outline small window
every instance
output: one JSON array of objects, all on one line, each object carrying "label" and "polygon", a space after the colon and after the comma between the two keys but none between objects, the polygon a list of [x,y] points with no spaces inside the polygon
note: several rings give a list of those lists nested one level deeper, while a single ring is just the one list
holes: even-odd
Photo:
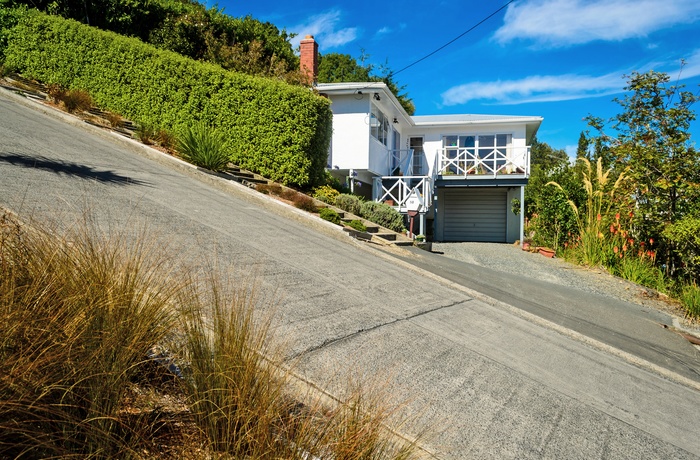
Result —
[{"label": "small window", "polygon": [[373,106],[371,111],[370,118],[371,135],[381,143],[386,146],[388,142],[389,132],[389,123],[388,119],[377,107]]}]

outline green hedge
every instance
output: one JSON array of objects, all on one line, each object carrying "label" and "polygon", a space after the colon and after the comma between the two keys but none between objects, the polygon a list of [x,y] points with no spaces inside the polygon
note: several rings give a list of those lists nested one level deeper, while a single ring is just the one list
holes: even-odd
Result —
[{"label": "green hedge", "polygon": [[45,83],[57,83],[71,89],[83,89],[89,92],[99,106],[119,113],[139,123],[162,128],[179,134],[196,121],[201,121],[224,136],[232,162],[284,184],[308,187],[323,183],[332,121],[329,101],[304,88],[288,85],[280,81],[233,73],[214,65],[197,62],[174,53],[157,49],[138,40],[99,30],[74,21],[46,15],[31,9],[7,35],[6,62],[9,67]]}]

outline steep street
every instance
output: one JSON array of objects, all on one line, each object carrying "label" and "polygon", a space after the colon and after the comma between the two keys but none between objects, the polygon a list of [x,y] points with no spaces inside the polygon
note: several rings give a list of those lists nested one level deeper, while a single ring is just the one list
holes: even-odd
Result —
[{"label": "steep street", "polygon": [[[277,316],[277,332],[290,346],[290,355],[299,358],[299,371],[310,381],[336,395],[348,375],[381,380],[402,405],[401,413],[416,423],[403,431],[409,437],[428,429],[424,447],[440,459],[489,458],[700,459],[700,387],[698,351],[673,333],[668,335],[665,351],[645,354],[634,340],[608,340],[609,329],[579,327],[581,322],[599,315],[595,297],[576,300],[575,307],[593,309],[573,316],[549,304],[540,304],[527,292],[505,295],[506,288],[527,285],[526,279],[503,280],[501,275],[437,257],[418,258],[409,252],[391,253],[349,239],[339,228],[177,162],[124,139],[0,90],[0,206],[16,211],[21,217],[72,225],[88,212],[105,230],[135,232],[146,226],[155,243],[195,267],[214,261],[243,278],[254,277]],[[533,281],[533,294],[546,288],[546,280]],[[554,294],[563,305],[570,290]],[[681,356],[666,362],[660,356],[677,353]]]}]

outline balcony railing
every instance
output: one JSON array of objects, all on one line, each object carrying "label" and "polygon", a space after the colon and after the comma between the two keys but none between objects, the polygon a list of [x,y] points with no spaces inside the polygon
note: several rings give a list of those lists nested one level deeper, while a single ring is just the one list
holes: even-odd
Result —
[{"label": "balcony railing", "polygon": [[494,147],[486,148],[464,147],[446,147],[439,151],[437,166],[439,176],[454,176],[466,178],[472,176],[486,176],[495,177],[499,175],[516,175],[529,176],[530,170],[530,146],[524,147]]},{"label": "balcony railing", "polygon": [[424,210],[428,210],[432,204],[433,182],[429,176],[384,176],[375,178],[374,191],[374,200],[387,203],[394,207],[401,212],[406,212],[406,201],[415,192],[423,199]]}]

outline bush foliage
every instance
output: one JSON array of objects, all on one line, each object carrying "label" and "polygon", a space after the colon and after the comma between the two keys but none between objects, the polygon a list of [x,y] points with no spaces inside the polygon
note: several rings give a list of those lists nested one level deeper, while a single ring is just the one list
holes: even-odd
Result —
[{"label": "bush foliage", "polygon": [[335,224],[340,225],[341,219],[339,215],[335,210],[328,208],[322,208],[319,212],[319,216],[323,219]]},{"label": "bush foliage", "polygon": [[339,194],[335,199],[335,205],[345,211],[359,216],[361,211],[362,201],[358,196],[349,194]]},{"label": "bush foliage", "polygon": [[323,183],[331,128],[330,102],[302,87],[292,86],[276,80],[250,76],[227,71],[218,66],[199,62],[145,44],[138,40],[99,30],[74,21],[46,15],[33,10],[23,14],[18,24],[3,35],[8,42],[4,50],[7,65],[31,78],[50,84],[56,83],[70,89],[79,88],[88,91],[99,106],[118,113],[139,123],[180,133],[198,120],[224,137],[233,163],[281,183],[307,187]]},{"label": "bush foliage", "polygon": [[393,231],[401,233],[405,232],[404,220],[403,215],[387,204],[372,201],[368,201],[361,204],[360,216]]},{"label": "bush foliage", "polygon": [[355,219],[346,224],[350,227],[358,231],[365,232],[367,231],[367,227],[365,225],[361,220]]}]

